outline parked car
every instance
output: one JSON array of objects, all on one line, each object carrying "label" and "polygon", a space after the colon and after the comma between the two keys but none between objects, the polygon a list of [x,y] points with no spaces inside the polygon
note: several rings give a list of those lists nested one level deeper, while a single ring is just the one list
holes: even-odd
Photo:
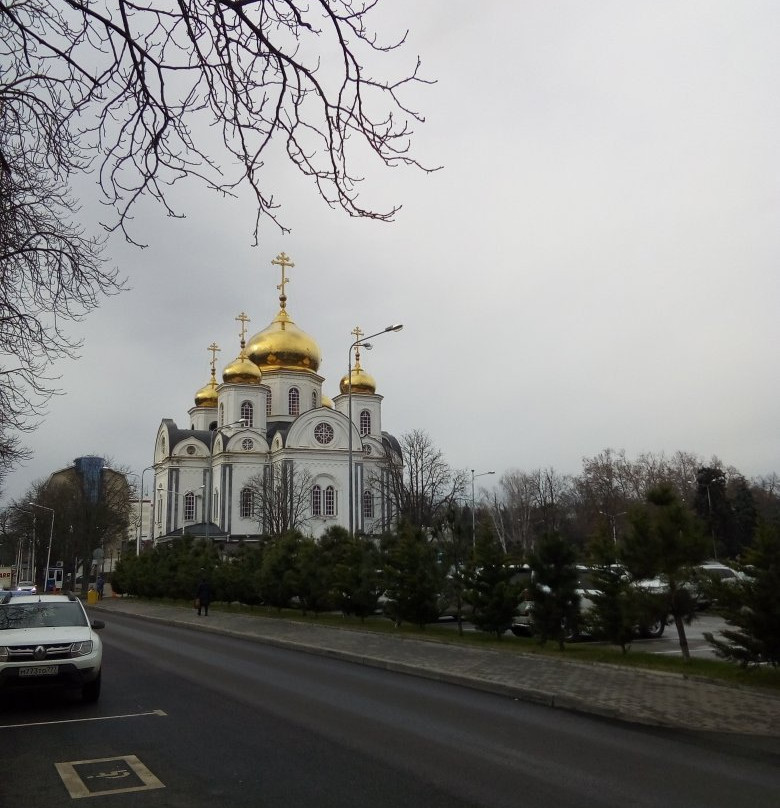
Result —
[{"label": "parked car", "polygon": [[693,586],[698,609],[708,609],[713,603],[711,591],[713,583],[721,582],[727,585],[734,585],[747,577],[742,573],[716,561],[711,561],[697,566],[694,570],[694,577]]},{"label": "parked car", "polygon": [[22,687],[60,686],[80,690],[83,700],[94,703],[100,697],[102,673],[102,643],[96,632],[104,627],[103,620],[90,620],[81,602],[73,595],[36,595],[13,593],[5,593],[0,599],[0,690]]},{"label": "parked car", "polygon": [[[579,619],[576,626],[570,626],[567,632],[569,639],[592,636],[593,632],[589,624],[588,615],[594,606],[594,598],[600,594],[593,580],[594,568],[586,565],[577,565],[578,581],[576,592],[579,597]],[[530,596],[523,599],[519,605],[512,623],[511,629],[515,636],[529,636],[533,634],[533,601]],[[647,621],[636,626],[636,635],[646,638],[657,638],[663,635],[667,623],[666,614],[654,614]],[[633,587],[649,594],[658,593],[660,584],[652,581],[631,582]],[[615,570],[617,574],[627,574],[616,566]],[[526,593],[530,595],[530,589]]]}]

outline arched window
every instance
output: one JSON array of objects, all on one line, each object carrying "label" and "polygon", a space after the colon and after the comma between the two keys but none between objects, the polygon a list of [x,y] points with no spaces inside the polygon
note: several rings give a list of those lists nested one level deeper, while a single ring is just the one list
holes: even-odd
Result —
[{"label": "arched window", "polygon": [[159,527],[162,523],[163,507],[163,500],[161,496],[157,500],[157,508],[156,523]]},{"label": "arched window", "polygon": [[365,490],[362,495],[362,513],[363,517],[370,518],[374,518],[374,498],[372,492],[368,490]]},{"label": "arched window", "polygon": [[270,417],[272,413],[272,395],[269,389],[266,395],[266,417]]},{"label": "arched window", "polygon": [[219,406],[219,424],[221,425],[225,423],[224,414],[224,405],[222,402]]},{"label": "arched window", "polygon": [[253,507],[253,493],[251,489],[242,489],[240,493],[240,518],[248,518],[252,517],[254,508]]},{"label": "arched window", "polygon": [[336,503],[335,490],[333,486],[327,486],[324,492],[324,514],[328,516],[336,515]]},{"label": "arched window", "polygon": [[371,430],[371,413],[367,410],[362,410],[360,414],[360,435],[366,435],[370,434]]},{"label": "arched window", "polygon": [[183,514],[184,521],[194,521],[195,517],[195,496],[193,492],[187,492],[184,496],[184,516]]},{"label": "arched window", "polygon": [[316,409],[318,405],[317,402],[317,395],[316,391],[312,391],[312,409]]},{"label": "arched window", "polygon": [[322,513],[322,506],[321,489],[319,485],[312,486],[311,505],[312,516],[320,516]]},{"label": "arched window", "polygon": [[253,427],[253,407],[252,403],[248,401],[244,401],[241,405],[241,419],[244,427]]},{"label": "arched window", "polygon": [[212,510],[211,521],[214,523],[219,524],[219,493],[217,489],[214,489],[213,493],[212,502]]},{"label": "arched window", "polygon": [[300,394],[298,388],[293,387],[289,389],[288,398],[288,414],[296,416],[300,414]]}]

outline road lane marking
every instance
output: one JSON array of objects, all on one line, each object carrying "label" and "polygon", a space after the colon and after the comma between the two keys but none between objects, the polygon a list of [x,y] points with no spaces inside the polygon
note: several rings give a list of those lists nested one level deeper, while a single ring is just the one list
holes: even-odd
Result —
[{"label": "road lane marking", "polygon": [[0,729],[58,725],[58,724],[81,723],[112,720],[150,716],[166,717],[168,715],[160,709],[147,712],[130,714],[122,714],[110,716],[106,716],[39,722],[32,722],[16,724],[6,724],[0,725]]},{"label": "road lane marking", "polygon": [[134,755],[126,755],[107,758],[58,763],[55,766],[71,798],[78,798],[109,795],[164,788],[164,784]]}]

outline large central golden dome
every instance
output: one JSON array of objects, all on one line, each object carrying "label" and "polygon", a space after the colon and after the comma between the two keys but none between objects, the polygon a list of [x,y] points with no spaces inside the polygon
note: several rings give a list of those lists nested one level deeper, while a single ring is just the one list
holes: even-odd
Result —
[{"label": "large central golden dome", "polygon": [[285,309],[281,309],[275,318],[268,327],[251,338],[247,346],[247,357],[264,372],[275,369],[300,369],[317,372],[321,361],[321,351],[315,340],[299,328],[290,318]]},{"label": "large central golden dome", "polygon": [[321,353],[318,345],[311,337],[295,325],[286,310],[287,297],[285,291],[285,286],[289,281],[285,273],[286,269],[296,266],[283,251],[270,263],[281,268],[281,282],[277,287],[280,291],[280,311],[268,327],[251,338],[248,343],[246,352],[249,359],[257,365],[263,372],[276,369],[285,369],[317,371],[321,361]]}]

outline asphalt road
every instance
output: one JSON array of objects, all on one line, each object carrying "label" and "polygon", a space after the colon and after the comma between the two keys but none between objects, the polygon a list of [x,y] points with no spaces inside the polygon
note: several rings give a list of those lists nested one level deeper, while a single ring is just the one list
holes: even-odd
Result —
[{"label": "asphalt road", "polygon": [[99,805],[263,808],[269,806],[392,808],[491,806],[576,808],[641,806],[733,808],[775,805],[780,788],[777,748],[754,739],[650,729],[581,716],[417,678],[249,642],[111,615],[105,630],[104,693],[96,706],[59,696],[7,701],[0,716],[0,806],[60,804],[79,793],[97,798]]}]

